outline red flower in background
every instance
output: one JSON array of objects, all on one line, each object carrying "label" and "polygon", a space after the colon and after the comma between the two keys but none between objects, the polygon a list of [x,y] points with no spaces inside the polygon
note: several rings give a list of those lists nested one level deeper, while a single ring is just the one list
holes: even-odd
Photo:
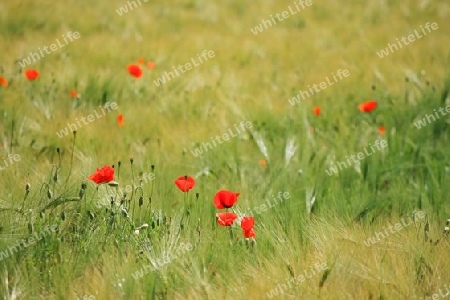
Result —
[{"label": "red flower in background", "polygon": [[317,106],[313,108],[314,112],[315,115],[318,116],[319,116],[321,111],[320,107]]},{"label": "red flower in background", "polygon": [[150,69],[154,69],[156,65],[155,63],[150,61],[151,62],[147,62],[147,67]]},{"label": "red flower in background", "polygon": [[379,129],[380,136],[381,134],[382,136],[385,132],[385,127],[384,126],[380,126]]},{"label": "red flower in background", "polygon": [[138,59],[138,64],[143,64],[145,62],[144,57],[143,59],[142,57]]},{"label": "red flower in background", "polygon": [[110,166],[106,165],[102,168],[97,168],[97,171],[93,174],[88,177],[88,179],[93,181],[97,184],[105,183],[114,180],[114,168],[113,168]]},{"label": "red flower in background", "polygon": [[138,78],[142,77],[143,72],[141,68],[138,64],[131,64],[127,66],[127,69],[130,74],[136,78]]},{"label": "red flower in background", "polygon": [[363,103],[358,106],[359,110],[363,112],[370,112],[376,108],[377,104],[377,102],[375,101],[370,101]]},{"label": "red flower in background", "polygon": [[191,177],[186,175],[184,176],[177,178],[179,179],[174,180],[174,182],[181,191],[186,192],[187,192],[194,187],[196,183],[194,179]]},{"label": "red flower in background", "polygon": [[0,85],[6,87],[8,84],[7,80],[4,78],[0,76]]},{"label": "red flower in background", "polygon": [[237,197],[241,194],[239,193],[234,193],[230,191],[224,190],[219,190],[214,197],[214,205],[219,209],[223,209],[232,207],[237,201]]},{"label": "red flower in background", "polygon": [[25,70],[24,75],[25,73],[25,75],[30,81],[34,80],[39,77],[39,72],[35,70]]},{"label": "red flower in background", "polygon": [[72,97],[74,98],[78,97],[78,93],[74,90],[71,90],[69,91]]},{"label": "red flower in background", "polygon": [[238,217],[236,214],[229,212],[224,212],[222,213],[216,213],[216,217],[219,219],[217,221],[219,225],[224,226],[231,226]]},{"label": "red flower in background", "polygon": [[119,126],[123,126],[123,114],[119,114],[118,117],[118,124]]},{"label": "red flower in background", "polygon": [[267,164],[265,160],[263,159],[259,161],[259,165],[260,163],[263,167],[264,165],[265,170],[267,168]]}]

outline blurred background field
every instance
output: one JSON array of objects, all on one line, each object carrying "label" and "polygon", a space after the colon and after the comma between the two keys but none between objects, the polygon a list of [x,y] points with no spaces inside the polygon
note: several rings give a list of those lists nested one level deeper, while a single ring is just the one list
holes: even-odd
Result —
[{"label": "blurred background field", "polygon": [[[1,167],[9,154],[20,154],[20,160],[0,171],[0,253],[48,226],[57,225],[60,230],[0,261],[0,294],[5,299],[116,299],[263,299],[272,297],[280,299],[420,299],[450,285],[449,241],[442,233],[450,213],[449,117],[443,117],[418,130],[414,123],[450,103],[448,92],[450,88],[450,3],[446,1],[312,1],[312,5],[254,36],[251,30],[275,14],[288,10],[295,1],[145,1],[121,16],[117,13],[128,1],[0,1],[0,74],[9,84],[0,88]],[[132,223],[151,225],[136,236],[118,207],[106,212],[109,203],[100,199],[115,188],[97,185],[85,178],[103,165],[117,165],[121,160],[120,175],[115,178],[122,189],[144,173],[155,173],[156,180],[141,183],[145,205],[138,207],[139,190],[127,195]],[[228,228],[217,226],[212,198],[220,188],[241,193],[234,211],[255,216],[256,243],[244,239],[238,227],[231,238]],[[330,177],[326,172],[332,161],[341,161],[383,138],[389,147]],[[75,142],[72,134],[59,138],[56,133],[107,103],[116,102],[119,108],[77,130]],[[429,22],[436,22],[440,28],[383,58],[376,53]],[[218,135],[222,135],[242,121],[251,121],[252,128],[195,158],[191,151]],[[300,91],[321,82],[341,68],[351,75],[293,106],[288,101]],[[18,63],[38,49],[52,44],[70,31],[79,33],[81,37],[24,68]],[[190,243],[194,248],[140,279],[134,273],[154,259],[173,252],[181,243]],[[428,216],[369,247],[363,241],[421,210]],[[215,52],[214,57],[160,86],[153,83],[166,72],[197,58],[205,50]],[[269,293],[317,263],[327,263],[327,269],[293,287]],[[290,199],[258,215],[251,209],[280,192],[290,192]],[[186,199],[172,181],[186,173],[198,181]],[[156,65],[154,70],[142,65],[144,73],[138,80],[129,75],[125,67],[141,58]],[[378,108],[367,114],[358,110],[359,103],[375,99]],[[31,82],[24,75],[24,69],[36,69],[41,75]],[[85,198],[76,201],[83,180],[87,185]],[[118,126],[117,115],[123,114],[123,126]],[[312,112],[315,106],[322,108],[319,117]],[[26,183],[32,186],[24,201]],[[74,99],[68,91],[75,90],[80,96]],[[315,198],[311,214],[306,207]],[[56,182],[52,179],[61,160]]]}]

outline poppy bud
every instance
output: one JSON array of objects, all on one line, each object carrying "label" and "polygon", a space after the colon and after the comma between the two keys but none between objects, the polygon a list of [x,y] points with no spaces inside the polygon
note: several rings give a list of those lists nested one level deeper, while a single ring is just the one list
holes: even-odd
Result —
[{"label": "poppy bud", "polygon": [[63,222],[65,219],[65,213],[63,210],[61,213],[61,218]]},{"label": "poppy bud", "polygon": [[108,185],[112,187],[117,187],[119,185],[118,182],[114,181],[110,181],[109,183],[108,181]]},{"label": "poppy bud", "polygon": [[81,189],[85,190],[87,186],[85,182],[84,181],[81,185]]},{"label": "poppy bud", "polygon": [[30,188],[30,183],[27,183],[26,186],[26,191],[29,192]]},{"label": "poppy bud", "polygon": [[53,177],[54,182],[57,182],[58,180],[58,172],[55,172],[54,176]]},{"label": "poppy bud", "polygon": [[139,199],[139,206],[142,206],[143,204],[143,199],[142,195]]},{"label": "poppy bud", "polygon": [[83,198],[84,194],[84,189],[80,189],[79,193],[78,197],[79,195],[80,200]]},{"label": "poppy bud", "polygon": [[134,160],[134,158],[130,158],[130,163],[133,164]]},{"label": "poppy bud", "polygon": [[28,223],[28,228],[29,234],[32,234],[33,230],[33,225],[30,223]]},{"label": "poppy bud", "polygon": [[50,200],[52,197],[52,193],[50,189],[47,190],[47,195]]}]

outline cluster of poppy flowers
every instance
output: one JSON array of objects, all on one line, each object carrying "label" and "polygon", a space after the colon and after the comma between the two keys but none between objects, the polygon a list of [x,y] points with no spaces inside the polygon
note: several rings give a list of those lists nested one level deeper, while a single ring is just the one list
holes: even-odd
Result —
[{"label": "cluster of poppy flowers", "polygon": [[[37,79],[39,76],[40,75],[39,72],[33,69],[29,69],[31,70],[26,70],[25,69],[24,74],[27,78],[27,79],[31,81]],[[3,77],[0,76],[0,85],[4,87],[5,87],[8,85],[8,81]]]},{"label": "cluster of poppy flowers", "polygon": [[[221,190],[216,193],[213,201],[217,209],[227,209],[233,207],[236,202],[238,197],[241,193],[237,193],[226,190]],[[243,233],[246,238],[256,238],[256,233],[253,228],[254,224],[254,217],[244,216],[241,221],[241,228],[243,229]],[[224,226],[231,226],[238,219],[237,215],[231,212],[225,211],[227,212],[216,213],[217,221],[219,225]]]},{"label": "cluster of poppy flowers", "polygon": [[[141,78],[143,75],[143,71],[140,65],[145,63],[145,61],[143,58],[139,58],[137,64],[131,64],[126,67],[130,75],[136,78]],[[146,64],[146,66],[150,69],[154,69],[156,65],[154,62],[150,61],[149,60]]]},{"label": "cluster of poppy flowers", "polygon": [[[366,113],[373,111],[376,107],[377,106],[377,102],[375,101],[368,101],[358,105],[358,109],[363,112]],[[319,106],[315,106],[313,109],[314,114],[317,116],[319,116],[321,112],[321,108]],[[383,135],[385,132],[385,127],[380,125],[379,130],[380,135]],[[310,126],[310,131],[312,131],[311,128]]]},{"label": "cluster of poppy flowers", "polygon": [[[368,101],[363,103],[358,106],[359,110],[366,113],[373,111],[376,107],[377,106],[377,102],[375,101]],[[383,126],[379,126],[379,131],[380,135],[383,135],[385,132],[385,127]]]},{"label": "cluster of poppy flowers", "polygon": [[[126,67],[126,68],[130,75],[131,75],[136,78],[138,78],[142,77],[143,73],[143,71],[140,65],[144,64],[145,62],[144,58],[139,58],[137,64],[131,64]],[[28,78],[27,79],[31,81],[37,79],[40,75],[38,71],[33,69],[29,69],[24,71],[24,75]],[[153,69],[157,66],[156,65],[153,61],[147,61],[146,65],[149,69]],[[0,76],[0,85],[3,86],[7,86],[8,82],[5,78]],[[73,90],[70,90],[70,94],[75,98],[79,96],[77,92]]]},{"label": "cluster of poppy flowers", "polygon": [[[214,197],[213,202],[217,209],[227,209],[233,207],[237,201],[237,197],[241,194],[225,190],[218,191]],[[87,177],[97,184],[107,183],[114,180],[114,169],[110,166],[106,165],[102,168],[97,168],[96,172]],[[246,238],[256,238],[256,233],[253,228],[255,222],[253,217],[244,216],[241,221],[241,228],[243,229],[243,233]],[[194,187],[196,183],[195,179],[190,176],[183,176],[173,181],[175,184],[182,192],[187,192]],[[238,218],[236,214],[227,211],[216,214],[218,224],[222,226],[232,226]]]}]

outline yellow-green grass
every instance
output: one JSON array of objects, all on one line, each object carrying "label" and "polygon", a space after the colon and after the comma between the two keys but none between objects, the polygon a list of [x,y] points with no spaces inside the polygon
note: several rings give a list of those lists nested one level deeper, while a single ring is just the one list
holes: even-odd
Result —
[{"label": "yellow-green grass", "polygon": [[[416,299],[433,295],[450,284],[449,241],[441,236],[450,212],[448,204],[450,169],[448,150],[449,124],[444,117],[418,130],[413,123],[448,103],[450,53],[448,49],[450,4],[446,1],[380,1],[365,3],[358,1],[312,1],[312,5],[256,35],[250,31],[264,19],[287,10],[295,1],[238,2],[194,1],[147,2],[120,17],[116,12],[127,1],[38,1],[12,1],[0,3],[0,75],[8,80],[8,87],[0,87],[2,157],[18,153],[21,159],[0,172],[0,252],[43,230],[42,225],[58,225],[60,230],[0,261],[0,294],[9,299],[72,299],[94,296],[98,299],[265,299],[271,291],[318,263],[327,263],[327,269],[276,296],[280,299]],[[134,193],[130,214],[135,225],[156,223],[137,235],[118,209],[111,227],[109,210],[98,206],[100,196],[115,189],[87,182],[86,198],[46,209],[42,218],[39,212],[53,200],[75,198],[85,177],[106,164],[117,166],[122,161],[117,181],[122,189],[141,173],[151,173],[153,164],[156,180],[143,184],[144,205],[138,210],[139,190]],[[256,244],[245,240],[238,225],[232,232],[216,223],[212,197],[220,188],[240,192],[234,211],[255,216]],[[78,31],[81,37],[27,67],[40,71],[40,78],[29,83],[17,61],[63,37],[69,31]],[[352,166],[328,177],[329,160],[342,161],[378,140],[385,139],[389,146],[360,161],[360,173]],[[135,272],[149,263],[148,255],[157,259],[182,242],[194,247],[158,270],[135,280]],[[196,158],[190,151],[243,121],[251,121],[252,128]],[[77,130],[75,142],[72,133],[60,139],[55,133],[107,103],[116,102],[119,108]],[[383,58],[376,53],[429,22],[436,22],[440,28]],[[153,82],[174,66],[188,63],[204,50],[212,50],[216,56],[158,87]],[[293,106],[287,101],[310,85],[319,84],[338,70],[348,70],[351,75]],[[369,247],[363,242],[403,219],[409,218],[413,212],[425,211],[428,216],[390,235]],[[135,80],[127,73],[126,66],[142,57],[157,64],[155,70],[144,68],[144,77]],[[197,183],[186,199],[172,181],[185,174],[196,177]],[[259,214],[253,209],[278,192],[289,192],[290,198]],[[368,99],[378,101],[377,109],[364,115],[357,106]],[[294,140],[296,152],[287,163],[284,154],[289,140]],[[57,148],[61,150],[61,166],[57,183],[52,179],[59,162]],[[312,215],[307,213],[306,200],[315,195]],[[257,145],[259,138],[268,147],[268,158]],[[117,114],[124,114],[124,126],[118,127]],[[76,90],[82,97],[73,100],[68,90]],[[321,116],[315,117],[312,107],[321,106]],[[381,137],[377,129],[384,125],[387,131]],[[208,167],[210,175],[195,175]],[[32,186],[24,202],[26,183]],[[46,181],[53,195],[48,199]],[[258,162],[265,158],[267,169]],[[129,158],[134,158],[132,173]]]}]

